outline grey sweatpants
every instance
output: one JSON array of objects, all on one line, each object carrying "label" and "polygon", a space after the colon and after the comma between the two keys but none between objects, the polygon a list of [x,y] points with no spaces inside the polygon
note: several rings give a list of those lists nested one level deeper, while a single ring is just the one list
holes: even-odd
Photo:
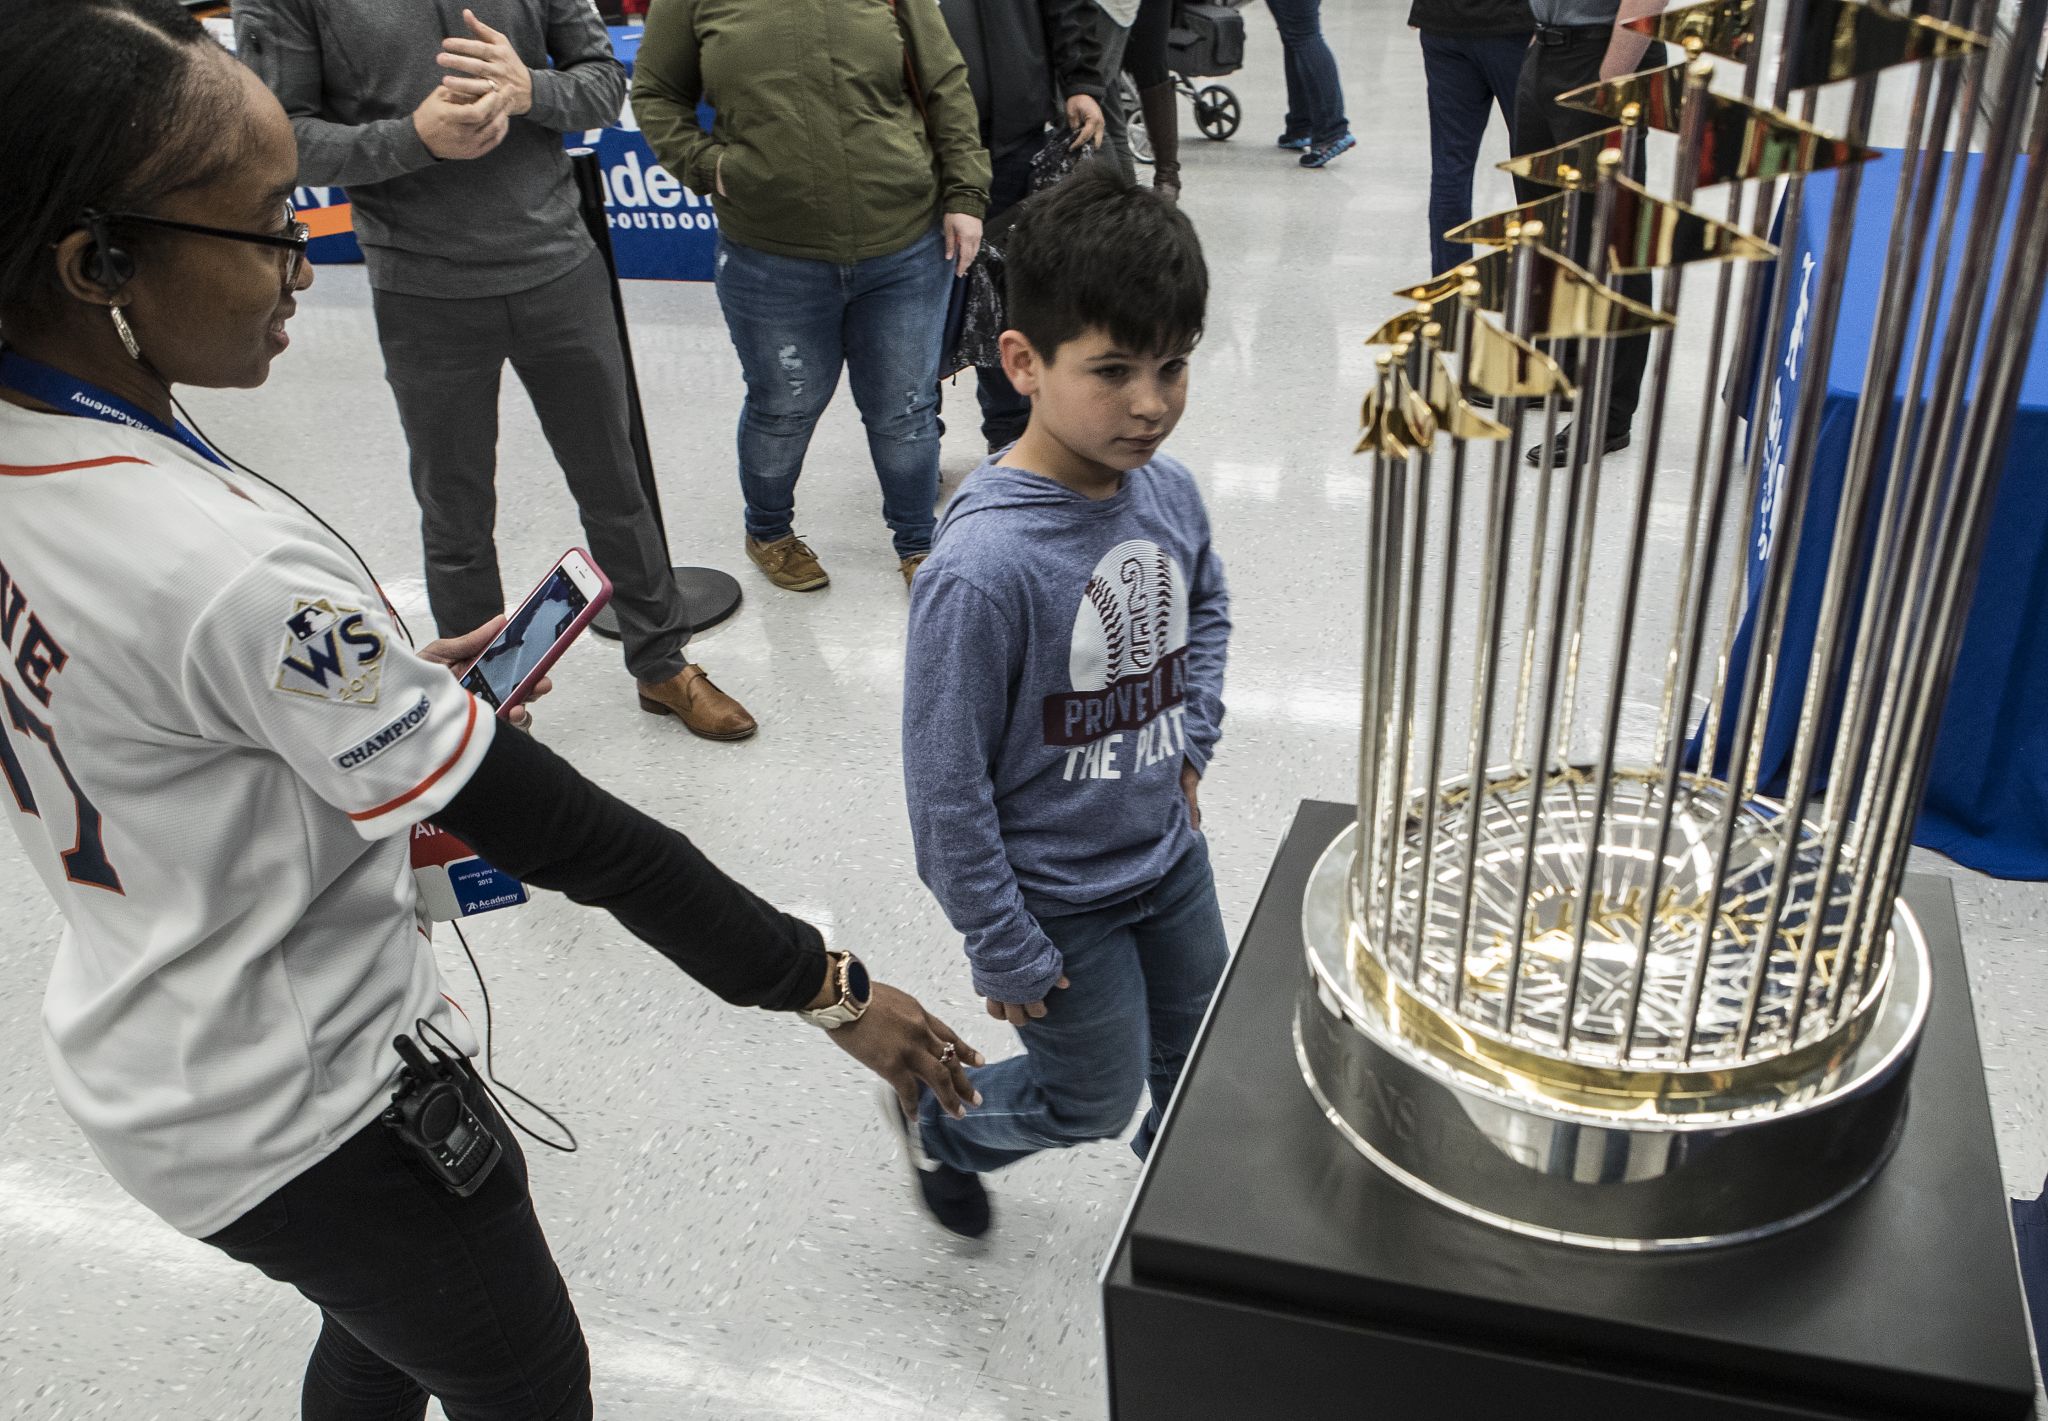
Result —
[{"label": "grey sweatpants", "polygon": [[690,624],[654,517],[639,484],[630,438],[623,357],[603,261],[596,253],[568,274],[528,291],[500,297],[443,299],[373,291],[374,310],[386,368],[410,451],[410,476],[421,511],[429,602],[440,635],[463,634],[507,609],[494,542],[499,382],[506,361],[524,385],[579,510],[590,553],[612,582],[627,667],[642,682],[664,681],[683,669]]}]

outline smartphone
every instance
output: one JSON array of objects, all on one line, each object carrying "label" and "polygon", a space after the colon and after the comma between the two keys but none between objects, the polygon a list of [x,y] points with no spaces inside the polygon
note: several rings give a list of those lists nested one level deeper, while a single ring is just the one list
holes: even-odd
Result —
[{"label": "smartphone", "polygon": [[504,717],[517,707],[576,637],[610,599],[613,586],[584,550],[572,547],[513,612],[495,640],[458,676],[462,685]]}]

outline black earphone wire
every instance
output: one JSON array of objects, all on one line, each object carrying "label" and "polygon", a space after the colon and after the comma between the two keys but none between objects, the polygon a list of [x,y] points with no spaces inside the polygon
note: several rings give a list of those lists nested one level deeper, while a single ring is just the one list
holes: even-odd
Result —
[{"label": "black earphone wire", "polygon": [[[509,1123],[538,1143],[564,1153],[575,1153],[580,1148],[572,1130],[555,1114],[496,1076],[494,1060],[494,1014],[486,978],[458,923],[450,923],[477,982],[485,1011],[484,1072],[480,1084]],[[242,462],[210,438],[177,397],[170,383],[146,360],[140,362],[145,370],[162,384],[175,409],[192,431],[210,449],[235,468],[282,495],[322,527],[346,549],[382,597],[382,584],[355,544],[295,494]],[[568,1139],[567,1146],[537,1133],[518,1118],[491,1089],[495,1086],[542,1116]],[[414,637],[402,616],[388,598],[382,598],[409,646],[414,644]],[[415,1025],[421,1032],[432,1031],[460,1058],[460,1050],[436,1026],[422,1018]]]},{"label": "black earphone wire", "polygon": [[[538,1143],[562,1153],[578,1153],[579,1144],[573,1132],[560,1117],[496,1076],[494,1064],[494,1025],[491,999],[477,960],[458,924],[451,924],[476,977],[483,1000],[485,1015],[485,1068],[479,1083],[508,1122],[521,1132]],[[493,1086],[537,1112],[568,1139],[566,1146],[538,1133],[524,1123],[493,1090]],[[423,1037],[430,1032],[441,1040],[458,1059],[462,1056],[459,1048],[432,1022],[420,1017],[415,1024]]]}]

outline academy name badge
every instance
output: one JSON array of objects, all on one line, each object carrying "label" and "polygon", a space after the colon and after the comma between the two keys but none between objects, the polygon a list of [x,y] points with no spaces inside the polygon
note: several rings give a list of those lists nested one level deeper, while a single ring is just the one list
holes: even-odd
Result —
[{"label": "academy name badge", "polygon": [[285,622],[286,636],[275,687],[280,692],[349,705],[374,706],[379,698],[385,644],[383,637],[369,626],[360,609],[336,605],[328,599],[295,598]]}]

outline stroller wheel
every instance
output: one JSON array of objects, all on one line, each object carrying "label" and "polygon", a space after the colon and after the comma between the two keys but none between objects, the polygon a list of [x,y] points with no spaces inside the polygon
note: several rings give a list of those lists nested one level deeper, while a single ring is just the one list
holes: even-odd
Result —
[{"label": "stroller wheel", "polygon": [[1112,93],[1112,101],[1118,104],[1125,114],[1126,140],[1136,163],[1149,166],[1153,161],[1153,148],[1136,88],[1128,74],[1121,74]]},{"label": "stroller wheel", "polygon": [[1207,85],[1194,94],[1194,115],[1198,128],[1208,138],[1214,141],[1226,141],[1238,131],[1242,122],[1242,113],[1238,98],[1230,88],[1220,85]]}]

